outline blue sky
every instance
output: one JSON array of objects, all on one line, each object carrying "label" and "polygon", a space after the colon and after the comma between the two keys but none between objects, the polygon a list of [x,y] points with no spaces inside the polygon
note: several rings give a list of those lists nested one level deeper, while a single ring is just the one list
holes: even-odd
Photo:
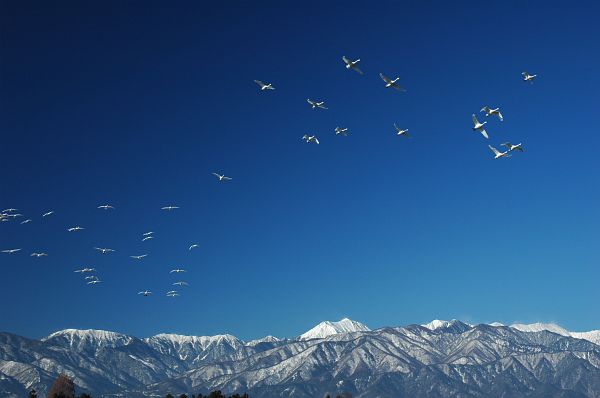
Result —
[{"label": "blue sky", "polygon": [[[374,328],[452,318],[473,322],[554,321],[572,330],[600,329],[598,298],[600,201],[597,116],[600,61],[597,49],[599,5],[592,3],[514,2],[392,2],[380,4],[321,2],[208,5],[203,2],[104,2],[100,4],[1,3],[0,67],[1,208],[16,207],[33,222],[0,224],[0,248],[24,248],[19,254],[0,256],[0,329],[36,338],[62,328],[98,328],[145,336],[163,332],[204,335],[228,332],[246,339],[272,334],[291,338],[321,321],[350,317]],[[488,120],[490,142],[471,130],[471,116],[484,105],[501,106],[506,121]],[[487,146],[507,141],[523,142],[527,152],[495,161]],[[176,279],[167,271],[182,266],[189,285],[174,301],[163,296]],[[85,266],[96,267],[104,283],[90,288],[72,270]],[[407,93],[385,90],[378,72],[399,77]],[[342,55],[360,59],[364,77],[343,68]],[[325,99],[330,110],[312,111],[305,98]],[[410,129],[412,140],[394,136],[393,122]],[[274,83],[276,91],[259,93],[254,78]],[[321,145],[307,145],[299,139],[307,132],[318,135]],[[217,170],[233,177],[233,182],[219,184],[210,173]],[[523,69],[540,76],[533,86],[520,80]],[[117,252],[103,256],[92,249],[95,245],[115,248]],[[349,137],[336,137],[333,130],[337,125],[350,128]],[[142,232],[156,231],[155,241],[141,243]],[[172,203],[182,208],[167,215],[159,209]],[[65,231],[75,224],[87,228],[77,235]],[[37,260],[28,254],[44,250],[50,256]],[[150,254],[142,263],[129,259],[129,255]],[[104,212],[95,207],[108,202],[117,210]],[[135,295],[146,288],[157,294],[146,298]],[[57,213],[43,220],[39,216],[50,209]],[[201,246],[191,253],[186,249],[193,241]]]}]

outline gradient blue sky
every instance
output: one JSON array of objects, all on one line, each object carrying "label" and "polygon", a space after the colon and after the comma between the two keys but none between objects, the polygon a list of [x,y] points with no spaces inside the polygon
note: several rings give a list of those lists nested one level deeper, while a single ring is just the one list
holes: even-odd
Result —
[{"label": "gradient blue sky", "polygon": [[[452,318],[473,322],[554,321],[572,330],[600,329],[598,282],[600,278],[598,121],[600,53],[597,2],[387,2],[213,3],[199,2],[2,2],[0,12],[0,208],[17,207],[33,223],[0,223],[0,248],[23,247],[22,253],[0,256],[0,329],[36,338],[62,328],[98,328],[145,336],[163,332],[203,335],[229,332],[247,340],[269,334],[285,337],[296,336],[320,321],[351,317],[373,328]],[[484,105],[501,106],[506,121],[489,120],[490,143],[523,142],[527,152],[495,162],[484,138],[471,131],[471,115]],[[167,272],[176,265],[186,268],[189,285],[174,301],[163,296],[176,279]],[[74,270],[87,265],[97,268],[104,284],[90,288]],[[385,90],[377,73],[400,76],[407,93]],[[343,68],[342,55],[361,59],[364,77]],[[326,100],[330,110],[313,112],[305,101],[307,97]],[[260,93],[252,79],[274,82],[277,91]],[[307,145],[299,139],[305,132],[317,134],[322,145]],[[394,135],[393,122],[411,130],[410,141]],[[540,75],[533,86],[520,80],[523,69]],[[235,179],[220,185],[211,173],[220,170]],[[95,246],[113,247],[118,252],[103,256],[91,249]],[[350,137],[336,137],[333,130],[338,125],[350,128]],[[142,232],[156,231],[155,241],[141,243]],[[168,215],[158,209],[172,203],[182,208]],[[81,234],[68,234],[65,229],[78,224],[86,228]],[[105,201],[116,206],[115,212],[95,209]],[[127,256],[148,252],[149,257],[138,263]],[[158,294],[147,298],[135,295],[145,288]],[[48,258],[30,258],[32,251],[47,251]],[[40,215],[54,209],[56,214],[42,221]],[[190,253],[186,248],[194,241],[201,247]]]}]

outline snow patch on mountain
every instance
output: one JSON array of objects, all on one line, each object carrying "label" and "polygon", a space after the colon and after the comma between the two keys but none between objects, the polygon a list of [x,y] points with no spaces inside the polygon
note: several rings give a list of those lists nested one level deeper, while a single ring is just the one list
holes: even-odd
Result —
[{"label": "snow patch on mountain", "polygon": [[262,338],[249,341],[246,342],[246,345],[252,347],[256,346],[257,344],[264,343],[276,343],[282,340],[278,338],[270,335],[269,335]]},{"label": "snow patch on mountain", "polygon": [[337,322],[327,321],[322,322],[303,334],[299,336],[298,340],[321,339],[333,335],[345,333],[367,331],[371,331],[367,326],[359,322],[345,318]]},{"label": "snow patch on mountain", "polygon": [[532,332],[549,331],[561,335],[566,336],[570,336],[570,332],[560,326],[553,323],[533,323],[531,324],[514,324],[509,327],[525,332]]}]

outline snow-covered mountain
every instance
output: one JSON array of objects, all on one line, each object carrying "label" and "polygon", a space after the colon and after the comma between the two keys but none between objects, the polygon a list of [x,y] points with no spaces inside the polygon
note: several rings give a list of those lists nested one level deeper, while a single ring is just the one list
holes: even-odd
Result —
[{"label": "snow-covered mountain", "polygon": [[248,391],[253,398],[310,398],[349,392],[355,397],[535,397],[579,397],[600,398],[600,347],[597,343],[599,331],[575,333],[551,324],[513,325],[489,324],[469,325],[458,320],[444,321],[436,320],[424,325],[412,325],[371,330],[359,322],[344,319],[337,322],[323,322],[297,338],[281,340],[271,336],[247,342],[230,335],[206,336],[189,336],[162,334],[143,339],[111,332],[88,330],[68,330],[57,332],[40,340],[33,340],[7,333],[0,333],[0,397],[21,397],[33,387],[43,396],[57,375],[64,372],[73,378],[80,391],[87,391],[96,397],[111,393],[134,398],[197,393],[217,389],[230,393]]},{"label": "snow-covered mountain", "polygon": [[299,336],[299,340],[320,339],[325,338],[332,335],[346,333],[370,331],[370,330],[365,324],[345,318],[337,322],[325,321],[320,323],[316,326]]}]

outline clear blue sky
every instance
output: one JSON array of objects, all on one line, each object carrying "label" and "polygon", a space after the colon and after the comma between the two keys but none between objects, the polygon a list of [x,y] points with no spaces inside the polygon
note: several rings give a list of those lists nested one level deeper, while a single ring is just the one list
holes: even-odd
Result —
[{"label": "clear blue sky", "polygon": [[[374,328],[452,318],[473,322],[554,321],[572,330],[600,329],[598,283],[600,279],[598,117],[600,78],[598,2],[394,2],[375,4],[360,2],[243,3],[163,2],[46,3],[2,1],[0,12],[0,208],[17,207],[32,223],[0,223],[0,249],[23,248],[21,253],[0,256],[0,329],[36,338],[62,328],[98,328],[145,336],[163,332],[203,335],[228,332],[247,339],[272,334],[284,337],[297,335],[320,321],[351,317]],[[488,120],[490,142],[471,130],[471,116],[484,105],[501,106],[506,121]],[[495,161],[486,144],[497,146],[506,140],[524,143],[527,152]],[[181,265],[189,285],[174,301],[163,296],[176,279],[168,271]],[[90,288],[72,270],[85,266],[96,267],[104,283]],[[377,73],[400,77],[407,93],[386,90]],[[364,77],[343,68],[342,55],[360,59]],[[326,100],[330,110],[313,112],[305,101],[307,97]],[[412,140],[394,136],[393,122],[410,129]],[[274,83],[276,91],[260,93],[253,78]],[[304,133],[316,133],[322,144],[308,145],[299,140]],[[533,86],[520,80],[523,69],[540,75]],[[217,183],[213,170],[233,176],[231,183]],[[105,257],[91,249],[97,245],[118,250]],[[351,129],[348,138],[333,135],[337,125]],[[155,241],[141,243],[142,232],[156,231]],[[182,208],[167,215],[159,209],[171,203]],[[75,224],[87,228],[77,235],[65,231]],[[107,202],[117,207],[106,213],[95,208]],[[129,259],[129,255],[150,254],[142,263]],[[48,258],[30,258],[33,251],[47,251]],[[146,298],[135,295],[146,288],[157,294]],[[57,213],[42,221],[41,214],[50,209]],[[194,241],[201,247],[191,253],[186,249]]]}]

